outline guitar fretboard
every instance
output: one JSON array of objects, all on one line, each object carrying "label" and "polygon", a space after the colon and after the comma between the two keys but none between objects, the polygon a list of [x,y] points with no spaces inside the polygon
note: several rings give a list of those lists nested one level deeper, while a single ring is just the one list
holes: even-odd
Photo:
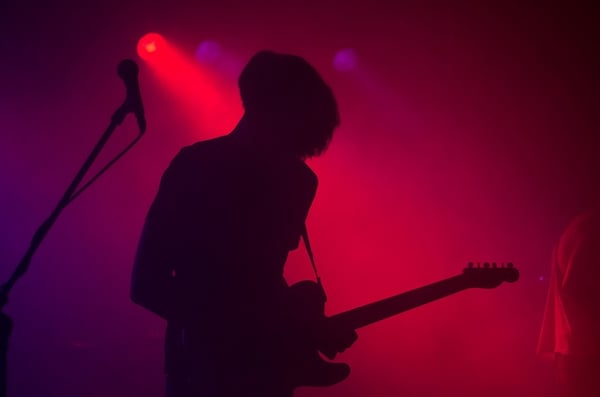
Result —
[{"label": "guitar fretboard", "polygon": [[458,292],[471,287],[463,275],[458,275],[453,277],[406,292],[341,313],[330,317],[333,321],[341,323],[354,329],[360,328],[382,320],[417,307]]}]

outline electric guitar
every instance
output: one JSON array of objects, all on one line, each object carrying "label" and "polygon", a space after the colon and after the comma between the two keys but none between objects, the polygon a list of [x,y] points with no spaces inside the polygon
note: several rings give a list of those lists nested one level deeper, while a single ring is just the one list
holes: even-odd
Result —
[{"label": "electric guitar", "polygon": [[324,315],[325,296],[320,285],[311,281],[303,281],[290,286],[292,306],[295,310],[294,316],[299,319],[293,335],[293,346],[287,354],[288,375],[285,380],[291,389],[302,386],[328,386],[341,382],[350,374],[350,368],[347,364],[329,362],[323,359],[320,353],[330,359],[334,359],[340,349],[331,342],[324,341],[321,335],[325,329],[358,329],[433,301],[470,288],[495,288],[504,282],[514,282],[518,280],[519,273],[512,263],[498,266],[494,263],[475,264],[470,263],[461,274],[403,293],[328,317]]}]

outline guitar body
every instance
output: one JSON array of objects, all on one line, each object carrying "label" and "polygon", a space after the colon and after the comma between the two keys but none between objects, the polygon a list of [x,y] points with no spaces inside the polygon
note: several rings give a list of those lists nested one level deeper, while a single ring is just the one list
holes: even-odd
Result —
[{"label": "guitar body", "polygon": [[[350,367],[344,363],[332,363],[323,359],[319,351],[332,351],[336,348],[328,344],[325,337],[328,319],[324,316],[324,309],[326,298],[320,285],[311,281],[302,281],[291,286],[289,290],[290,306],[293,313],[292,329],[287,348],[289,361],[285,363],[287,370],[286,381],[291,389],[303,386],[329,386],[339,383],[348,377],[350,373]],[[329,356],[336,353],[328,353]]]},{"label": "guitar body", "polygon": [[349,376],[350,368],[347,364],[328,362],[322,358],[321,354],[332,360],[335,355],[349,345],[346,332],[355,330],[425,304],[469,288],[495,288],[504,282],[516,282],[520,275],[511,262],[498,266],[494,263],[475,264],[471,262],[462,274],[449,278],[341,313],[328,317],[324,316],[325,295],[321,285],[311,281],[302,281],[291,286],[289,290],[290,307],[291,311],[288,336],[284,349],[285,382],[291,389],[302,386],[329,386],[340,382]]}]

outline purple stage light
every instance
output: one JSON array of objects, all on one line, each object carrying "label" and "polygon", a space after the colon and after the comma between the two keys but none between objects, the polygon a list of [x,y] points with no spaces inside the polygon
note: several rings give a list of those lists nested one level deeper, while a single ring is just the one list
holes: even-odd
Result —
[{"label": "purple stage light", "polygon": [[216,61],[220,57],[221,53],[221,47],[216,41],[212,40],[204,40],[198,47],[196,51],[195,56],[198,61],[204,62],[208,62],[208,63]]},{"label": "purple stage light", "polygon": [[343,49],[337,52],[334,58],[333,63],[335,69],[339,71],[350,71],[355,69],[357,64],[357,58],[355,50],[350,48],[346,48],[348,49]]}]

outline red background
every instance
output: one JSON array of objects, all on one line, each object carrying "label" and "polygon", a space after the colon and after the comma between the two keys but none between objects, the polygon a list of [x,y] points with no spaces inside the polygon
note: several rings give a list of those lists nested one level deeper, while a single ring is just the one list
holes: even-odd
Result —
[{"label": "red background", "polygon": [[[343,122],[327,154],[310,162],[320,178],[320,188],[308,221],[313,247],[329,297],[328,313],[334,313],[459,273],[468,261],[513,261],[522,273],[519,282],[488,291],[470,290],[361,330],[357,344],[341,357],[354,367],[350,379],[330,389],[301,389],[298,396],[459,396],[552,395],[551,366],[534,355],[547,285],[551,248],[570,218],[585,207],[598,180],[598,11],[570,2],[544,7],[531,4],[484,6],[479,3],[386,2],[278,1],[165,2],[107,1],[92,6],[58,1],[48,5],[7,0],[0,9],[0,276],[5,279],[23,254],[36,227],[47,216],[108,123],[110,116],[123,97],[123,87],[115,72],[117,63],[126,56],[137,60],[148,123],[148,133],[139,145],[64,213],[36,255],[29,273],[14,289],[6,310],[16,322],[9,358],[9,396],[162,396],[162,321],[132,304],[127,297],[131,264],[142,222],[165,166],[181,145],[229,132],[240,114],[235,75],[254,52],[265,48],[304,56],[319,69],[338,97]],[[179,54],[162,64],[136,58],[137,40],[150,31],[160,32]],[[203,65],[193,59],[197,45],[208,38],[219,43],[226,63]],[[301,249],[291,255],[286,274],[290,282],[311,276],[307,255]],[[100,158],[106,160],[136,134],[135,123],[128,118]],[[331,64],[336,51],[353,47],[359,66],[351,72],[337,72]]]}]

